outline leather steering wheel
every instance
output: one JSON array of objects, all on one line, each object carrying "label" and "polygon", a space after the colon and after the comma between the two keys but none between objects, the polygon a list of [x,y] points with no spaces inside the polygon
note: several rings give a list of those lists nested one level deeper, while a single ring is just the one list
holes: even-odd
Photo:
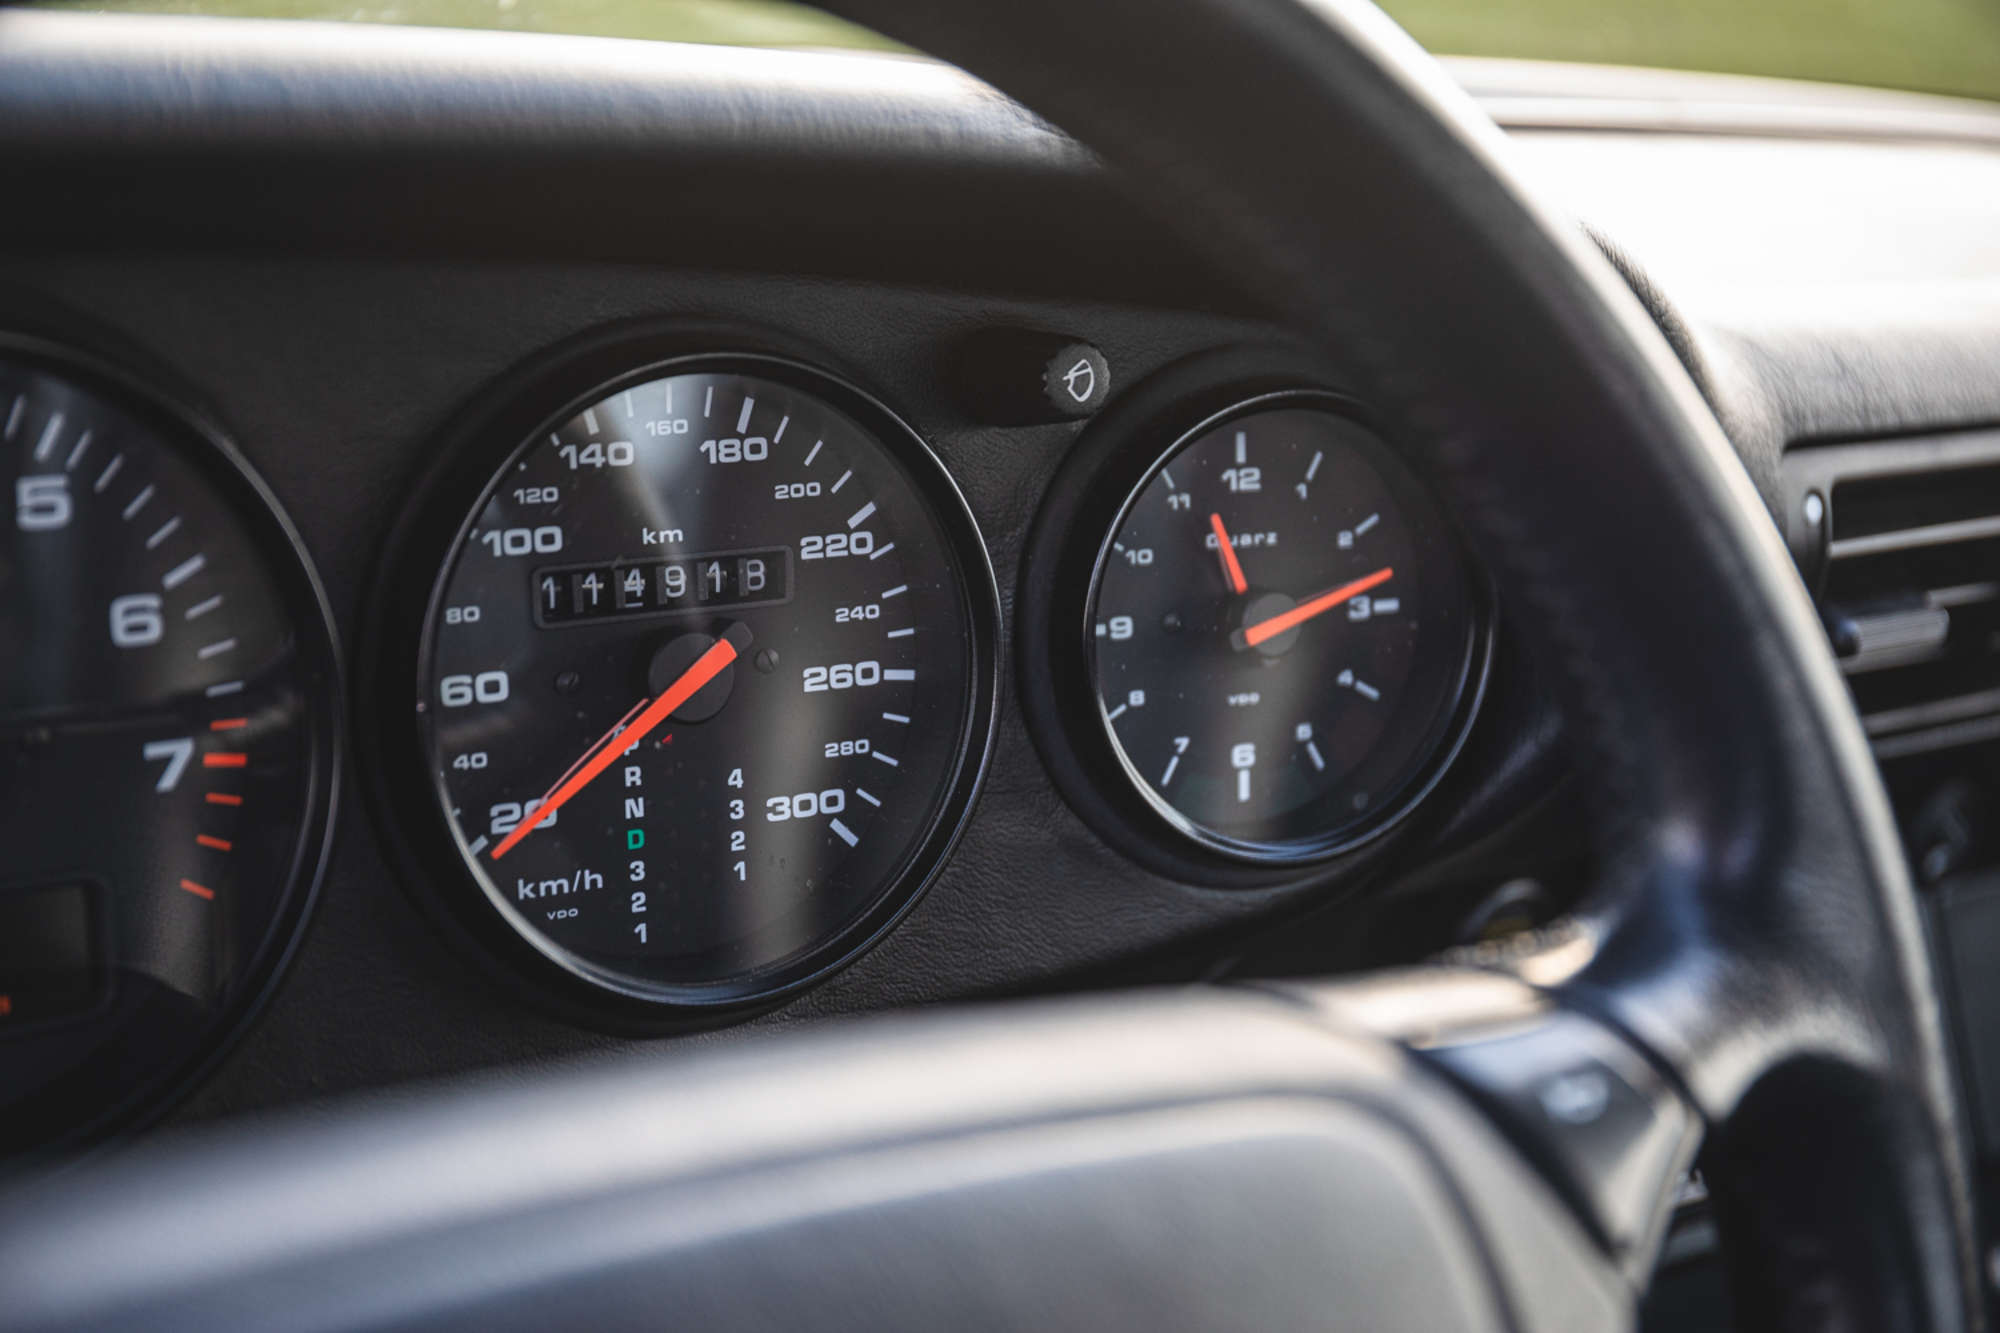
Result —
[{"label": "leather steering wheel", "polygon": [[1741,465],[1661,335],[1583,234],[1541,210],[1514,178],[1500,133],[1366,0],[839,0],[850,16],[984,76],[1100,153],[1274,312],[1361,377],[1385,423],[1455,500],[1579,725],[1598,806],[1601,880],[1566,934],[1491,971],[1436,969],[1327,985],[1036,1003],[870,1023],[507,1086],[481,1086],[116,1164],[0,1210],[0,1327],[523,1328],[653,1326],[1583,1328],[1629,1325],[1681,1176],[1703,1136],[1742,1327],[1955,1330],[1981,1326],[1967,1171],[1930,970],[1886,798],[1805,593]]}]

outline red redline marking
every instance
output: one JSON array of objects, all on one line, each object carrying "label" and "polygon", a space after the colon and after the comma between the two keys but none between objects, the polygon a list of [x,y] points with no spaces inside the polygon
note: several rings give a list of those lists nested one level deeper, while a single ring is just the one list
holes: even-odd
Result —
[{"label": "red redline marking", "polygon": [[233,848],[233,842],[208,835],[202,834],[196,836],[196,842],[201,846],[224,852],[230,852]]},{"label": "red redline marking", "polygon": [[234,807],[241,806],[244,800],[240,795],[212,792],[206,794],[205,799],[209,803],[218,805]]},{"label": "red redline marking", "polygon": [[214,890],[184,878],[179,883],[180,888],[205,900],[213,900],[215,896]]},{"label": "red redline marking", "polygon": [[238,768],[247,766],[248,759],[247,754],[232,752],[217,752],[203,755],[203,766],[211,768]]},{"label": "red redline marking", "polygon": [[248,723],[248,718],[231,718],[217,719],[211,722],[210,729],[218,732],[246,727]]}]

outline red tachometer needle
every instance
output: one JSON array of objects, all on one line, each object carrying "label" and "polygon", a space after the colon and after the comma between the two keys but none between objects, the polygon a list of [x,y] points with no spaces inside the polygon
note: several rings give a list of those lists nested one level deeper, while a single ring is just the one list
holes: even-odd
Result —
[{"label": "red tachometer needle", "polygon": [[725,637],[714,643],[616,738],[616,743],[600,742],[595,755],[579,765],[561,782],[532,814],[525,817],[493,850],[490,857],[497,861],[611,765],[624,750],[636,744],[737,659],[737,648]]},{"label": "red tachometer needle", "polygon": [[1210,516],[1210,526],[1216,538],[1225,574],[1233,593],[1240,595],[1247,591],[1247,582],[1227,530],[1219,513],[1212,512]]},{"label": "red tachometer needle", "polygon": [[1385,567],[1366,576],[1318,595],[1294,607],[1290,610],[1248,626],[1239,632],[1242,647],[1254,647],[1388,581],[1393,577],[1394,569]]}]

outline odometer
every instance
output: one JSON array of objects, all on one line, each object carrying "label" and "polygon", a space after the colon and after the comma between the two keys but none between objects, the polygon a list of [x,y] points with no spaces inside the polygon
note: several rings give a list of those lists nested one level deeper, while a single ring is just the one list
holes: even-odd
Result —
[{"label": "odometer", "polygon": [[764,998],[805,981],[866,945],[915,897],[947,848],[970,800],[992,724],[995,597],[981,542],[963,501],[925,444],[859,391],[784,361],[706,358],[630,373],[571,402],[511,450],[476,499],[434,587],[418,653],[417,722],[441,817],[480,904],[569,977],[643,1003],[707,1006]]}]

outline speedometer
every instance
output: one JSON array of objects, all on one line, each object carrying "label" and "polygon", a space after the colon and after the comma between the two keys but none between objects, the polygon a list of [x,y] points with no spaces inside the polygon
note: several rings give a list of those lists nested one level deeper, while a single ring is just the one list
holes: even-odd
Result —
[{"label": "speedometer", "polygon": [[501,922],[544,968],[639,1005],[713,1007],[768,998],[805,982],[863,948],[909,905],[944,855],[968,807],[992,726],[997,598],[975,522],[939,462],[907,427],[860,391],[787,361],[734,356],[672,362],[619,376],[561,407],[490,469],[437,573],[417,645],[414,711],[429,793],[466,887],[458,906]]}]

